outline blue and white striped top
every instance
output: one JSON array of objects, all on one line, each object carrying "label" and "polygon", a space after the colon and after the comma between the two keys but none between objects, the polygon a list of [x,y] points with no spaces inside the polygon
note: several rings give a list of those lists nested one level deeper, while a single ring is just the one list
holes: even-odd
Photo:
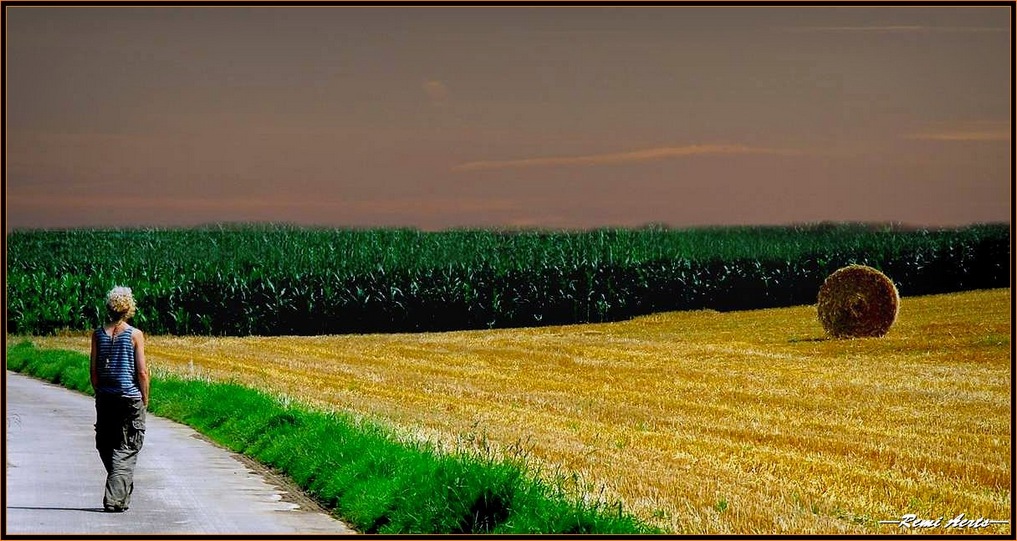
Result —
[{"label": "blue and white striped top", "polygon": [[136,382],[135,352],[132,337],[133,327],[127,324],[125,329],[113,338],[101,327],[95,330],[97,341],[97,370],[99,383],[95,393],[99,394],[135,398],[142,398],[142,394]]}]

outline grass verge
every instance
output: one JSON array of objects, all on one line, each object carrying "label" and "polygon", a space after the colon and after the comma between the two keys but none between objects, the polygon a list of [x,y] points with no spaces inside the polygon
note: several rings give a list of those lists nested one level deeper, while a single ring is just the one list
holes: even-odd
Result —
[{"label": "grass verge", "polygon": [[[497,459],[464,452],[443,455],[425,444],[400,443],[387,429],[343,414],[319,412],[237,384],[153,376],[149,412],[187,424],[223,446],[253,458],[291,477],[299,486],[358,531],[369,533],[543,533],[657,533],[651,528],[606,502],[586,502],[568,495],[565,490],[534,478],[522,460]],[[7,368],[46,380],[92,395],[87,356],[77,352],[39,349],[28,340],[6,347]]]}]

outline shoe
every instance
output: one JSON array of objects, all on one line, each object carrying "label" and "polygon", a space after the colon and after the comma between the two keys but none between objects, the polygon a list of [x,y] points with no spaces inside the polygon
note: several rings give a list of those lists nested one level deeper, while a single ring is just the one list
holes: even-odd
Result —
[{"label": "shoe", "polygon": [[105,512],[118,513],[124,512],[128,509],[127,507],[113,506],[105,506],[104,509]]}]

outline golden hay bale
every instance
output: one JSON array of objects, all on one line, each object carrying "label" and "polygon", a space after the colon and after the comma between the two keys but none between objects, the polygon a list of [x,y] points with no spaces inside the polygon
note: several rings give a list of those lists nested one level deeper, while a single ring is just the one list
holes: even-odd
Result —
[{"label": "golden hay bale", "polygon": [[900,297],[895,285],[888,277],[876,269],[862,265],[850,265],[836,271],[826,279],[819,290],[817,306],[820,321],[829,335],[839,338],[870,337],[880,337],[886,334],[894,322],[898,313]]}]

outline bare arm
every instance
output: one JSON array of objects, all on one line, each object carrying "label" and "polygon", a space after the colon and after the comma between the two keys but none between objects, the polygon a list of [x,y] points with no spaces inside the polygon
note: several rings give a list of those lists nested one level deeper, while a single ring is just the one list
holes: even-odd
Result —
[{"label": "bare arm", "polygon": [[98,355],[97,340],[96,334],[94,332],[91,337],[90,369],[90,374],[91,384],[94,391],[98,389],[98,380],[97,359]]},{"label": "bare arm", "polygon": [[149,393],[150,381],[145,358],[144,335],[140,330],[136,330],[132,335],[135,348],[135,366],[137,378],[137,382],[142,394],[142,401],[147,409],[149,402]]}]

